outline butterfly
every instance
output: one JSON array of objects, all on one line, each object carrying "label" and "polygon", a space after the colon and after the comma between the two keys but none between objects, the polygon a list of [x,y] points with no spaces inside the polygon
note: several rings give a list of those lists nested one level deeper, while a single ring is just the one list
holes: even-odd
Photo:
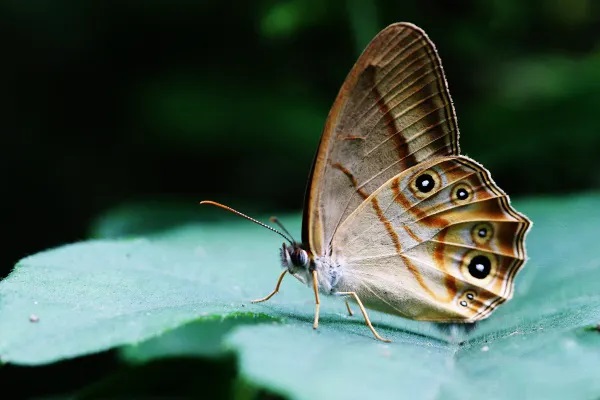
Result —
[{"label": "butterfly", "polygon": [[280,253],[283,268],[273,292],[255,302],[266,301],[278,292],[287,273],[313,288],[316,306],[313,328],[319,327],[319,294],[345,296],[348,312],[352,314],[348,299],[356,303],[375,338],[388,342],[374,328],[368,316],[367,308],[412,319],[448,323],[470,323],[486,318],[500,305],[512,297],[515,276],[526,261],[525,238],[532,222],[512,207],[508,195],[495,184],[487,170],[477,162],[459,153],[457,121],[441,62],[434,45],[423,30],[410,23],[395,23],[382,30],[367,46],[345,80],[329,113],[311,171],[306,192],[302,228],[302,242],[296,242],[276,219],[272,219],[285,233],[221,204],[210,201],[200,202],[222,207],[277,232],[289,242],[282,245]]}]

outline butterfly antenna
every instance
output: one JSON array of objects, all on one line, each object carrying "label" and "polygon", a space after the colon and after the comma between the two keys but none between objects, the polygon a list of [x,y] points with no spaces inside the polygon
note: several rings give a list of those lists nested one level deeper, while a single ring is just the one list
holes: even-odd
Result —
[{"label": "butterfly antenna", "polygon": [[281,228],[280,229],[284,232],[292,239],[295,244],[296,242],[293,237],[280,221],[277,217],[273,216],[268,219],[273,223],[274,223]]},{"label": "butterfly antenna", "polygon": [[293,245],[294,243],[293,239],[291,239],[291,235],[279,224],[278,225],[283,228],[283,229],[290,237],[286,236],[285,234],[274,228],[266,224],[244,214],[234,209],[222,204],[210,200],[200,201],[200,204],[207,204],[215,206],[226,210],[244,218],[252,222],[272,231],[280,235],[281,236]]}]

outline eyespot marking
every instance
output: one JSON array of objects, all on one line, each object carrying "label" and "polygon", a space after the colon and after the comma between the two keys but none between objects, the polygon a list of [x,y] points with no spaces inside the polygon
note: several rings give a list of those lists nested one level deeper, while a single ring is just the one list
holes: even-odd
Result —
[{"label": "eyespot marking", "polygon": [[483,255],[477,255],[471,259],[468,265],[468,270],[471,276],[477,279],[484,279],[490,274],[491,270],[491,262],[489,258]]},{"label": "eyespot marking", "polygon": [[490,241],[493,236],[494,232],[493,226],[487,222],[482,222],[474,225],[471,230],[471,236],[474,242],[481,245],[485,244]]},{"label": "eyespot marking", "polygon": [[[498,276],[497,271],[499,260],[493,253],[485,251],[473,249],[463,254],[460,264],[460,272],[466,281],[478,287],[487,288]],[[477,300],[477,293],[471,290],[467,290],[462,296],[466,299],[466,294],[472,291],[475,300]]]},{"label": "eyespot marking", "polygon": [[441,179],[438,173],[434,169],[429,169],[418,174],[413,180],[410,185],[410,188],[414,195],[420,198],[425,198],[431,193],[440,188],[441,184]]},{"label": "eyespot marking", "polygon": [[461,294],[457,299],[458,304],[463,307],[467,307],[469,306],[473,307],[473,300],[475,300],[476,294],[475,292],[469,289]]},{"label": "eyespot marking", "polygon": [[427,174],[423,174],[418,177],[417,178],[415,184],[418,190],[423,193],[427,193],[431,191],[433,189],[434,185],[435,184],[431,175]]},{"label": "eyespot marking", "polygon": [[473,191],[471,187],[465,183],[457,183],[453,188],[451,194],[451,199],[453,203],[458,204],[463,204],[467,202],[471,201],[474,196]]}]

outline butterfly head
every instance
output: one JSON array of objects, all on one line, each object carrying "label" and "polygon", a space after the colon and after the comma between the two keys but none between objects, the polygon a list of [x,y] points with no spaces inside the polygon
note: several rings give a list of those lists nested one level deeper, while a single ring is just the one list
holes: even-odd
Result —
[{"label": "butterfly head", "polygon": [[305,273],[309,271],[310,259],[307,251],[302,248],[300,243],[292,242],[291,244],[283,243],[280,252],[282,266],[287,269],[292,274]]}]

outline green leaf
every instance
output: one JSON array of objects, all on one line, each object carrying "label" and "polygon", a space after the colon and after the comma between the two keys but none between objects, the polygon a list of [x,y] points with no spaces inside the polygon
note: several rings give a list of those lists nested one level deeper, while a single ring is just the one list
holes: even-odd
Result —
[{"label": "green leaf", "polygon": [[[245,312],[244,317],[238,320],[245,324],[252,314],[261,319],[266,306],[253,306],[247,302],[253,294],[264,291],[252,277],[265,259],[267,244],[277,245],[272,236],[248,224],[239,224],[230,235],[231,228],[225,227],[204,228],[197,225],[146,238],[121,240],[98,240],[72,244],[25,258],[19,262],[10,276],[0,283],[0,356],[3,362],[36,365],[100,351],[125,344],[135,344],[195,320],[213,321],[215,316],[230,316]],[[36,322],[30,322],[33,315],[40,319]]]},{"label": "green leaf", "polygon": [[[139,239],[93,241],[69,245],[25,258],[0,285],[0,355],[4,362],[35,365],[127,345],[123,353],[126,359],[139,362],[172,355],[217,355],[226,350],[237,353],[242,376],[252,382],[298,399],[326,398],[393,397],[458,399],[487,397],[505,399],[518,397],[588,399],[600,394],[600,333],[594,328],[600,321],[600,258],[596,249],[600,223],[600,195],[592,194],[554,199],[532,199],[515,205],[535,221],[528,239],[530,261],[517,278],[515,297],[471,330],[408,320],[375,312],[369,314],[382,335],[394,340],[390,345],[375,341],[359,316],[348,317],[340,299],[323,298],[321,325],[316,332],[311,327],[314,306],[311,291],[291,279],[284,281],[282,291],[267,303],[251,304],[248,300],[269,293],[278,277],[276,250],[282,239],[243,221],[218,224],[193,225]],[[300,218],[283,218],[292,231],[299,231]],[[39,322],[30,322],[31,313],[39,317]]]}]

